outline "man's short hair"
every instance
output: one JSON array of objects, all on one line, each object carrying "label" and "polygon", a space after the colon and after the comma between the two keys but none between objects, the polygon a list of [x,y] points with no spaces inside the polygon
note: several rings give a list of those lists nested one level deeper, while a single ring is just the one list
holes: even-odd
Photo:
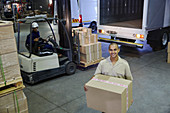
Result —
[{"label": "man's short hair", "polygon": [[111,45],[116,45],[118,49],[120,49],[117,43],[111,43],[108,48],[109,50]]}]

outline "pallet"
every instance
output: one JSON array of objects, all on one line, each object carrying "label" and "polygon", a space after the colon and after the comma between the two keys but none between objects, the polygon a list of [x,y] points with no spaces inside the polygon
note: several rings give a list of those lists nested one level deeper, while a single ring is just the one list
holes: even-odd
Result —
[{"label": "pallet", "polygon": [[78,65],[78,69],[83,70],[85,70],[91,67],[93,67],[97,65],[100,61],[104,59],[103,57],[95,61],[90,62],[86,62],[80,61],[80,64]]},{"label": "pallet", "polygon": [[25,86],[23,84],[22,78],[19,78],[14,80],[8,81],[6,81],[6,86],[3,81],[2,83],[1,81],[0,86],[0,96],[1,96],[5,94],[15,90],[24,88]]}]

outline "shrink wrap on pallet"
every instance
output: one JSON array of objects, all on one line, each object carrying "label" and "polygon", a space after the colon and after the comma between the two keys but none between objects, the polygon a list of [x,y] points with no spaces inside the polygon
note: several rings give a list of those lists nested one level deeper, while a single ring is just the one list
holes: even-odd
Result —
[{"label": "shrink wrap on pallet", "polygon": [[89,39],[83,31],[77,31],[77,33],[76,31],[77,35],[75,35],[79,37],[80,45],[90,44],[89,43]]},{"label": "shrink wrap on pallet", "polygon": [[91,34],[90,39],[90,43],[97,43],[98,41],[98,35],[96,34]]},{"label": "shrink wrap on pallet", "polygon": [[85,44],[87,45],[82,45],[80,48],[80,52],[84,54],[88,54],[93,52],[94,48],[93,44]]},{"label": "shrink wrap on pallet", "polygon": [[101,59],[102,59],[102,51],[100,49],[99,51],[95,51],[94,54],[94,58],[95,60],[94,61]]},{"label": "shrink wrap on pallet", "polygon": [[94,54],[93,53],[85,54],[80,53],[80,60],[87,63],[87,62],[91,62],[94,61]]},{"label": "shrink wrap on pallet", "polygon": [[101,42],[96,42],[98,43],[94,43],[94,49],[93,47],[94,50],[92,51],[98,52],[96,51],[101,51]]}]

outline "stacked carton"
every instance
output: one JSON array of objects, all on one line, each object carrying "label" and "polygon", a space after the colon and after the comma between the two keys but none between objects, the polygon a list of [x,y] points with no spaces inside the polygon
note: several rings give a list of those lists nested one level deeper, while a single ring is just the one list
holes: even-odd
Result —
[{"label": "stacked carton", "polygon": [[102,58],[101,44],[102,43],[98,42],[98,35],[96,34],[92,34],[92,29],[90,28],[86,28],[81,27],[77,28],[73,28],[72,31],[73,35],[72,33],[73,36],[75,32],[76,37],[79,37],[80,47],[80,61],[82,61],[86,63],[94,62]]},{"label": "stacked carton", "polygon": [[26,102],[26,97],[18,98],[14,99],[10,98],[13,93],[19,90],[21,90],[20,93],[17,93],[16,96],[16,97],[18,96],[17,94],[18,94],[23,93],[20,95],[24,95],[23,91],[22,90],[24,86],[23,83],[22,78],[20,73],[20,69],[18,59],[16,43],[15,36],[14,38],[13,24],[12,22],[2,21],[0,21],[0,88],[4,90],[0,90],[0,100],[2,105],[0,105],[0,113],[7,113],[5,112],[11,113],[15,112],[16,108],[16,106],[10,103],[15,103],[15,101],[17,101],[18,105],[17,107],[20,108],[24,109],[24,113],[28,112],[28,108],[26,104],[23,108],[23,102]]},{"label": "stacked carton", "polygon": [[128,110],[132,103],[133,98],[132,95],[132,81],[119,78],[108,76],[99,74],[97,75],[96,75],[89,81],[85,84],[85,86],[87,90],[86,92],[87,106],[94,109],[102,112],[111,113],[126,113],[127,109]]},{"label": "stacked carton", "polygon": [[168,49],[167,50],[168,54],[167,59],[167,63],[170,63],[170,42],[168,42]]},{"label": "stacked carton", "polygon": [[[18,59],[16,46],[16,42],[14,37],[13,26],[11,22],[8,22],[0,21],[0,54],[1,66],[0,71],[1,69],[0,78],[0,84],[1,84],[6,81],[6,82],[10,81],[14,79],[21,78],[20,73]],[[2,72],[4,73],[2,76]]]},{"label": "stacked carton", "polygon": [[0,98],[0,103],[1,101],[0,106],[0,113],[28,113],[27,99],[25,95],[22,90],[18,90],[20,91],[13,92],[6,95]]}]

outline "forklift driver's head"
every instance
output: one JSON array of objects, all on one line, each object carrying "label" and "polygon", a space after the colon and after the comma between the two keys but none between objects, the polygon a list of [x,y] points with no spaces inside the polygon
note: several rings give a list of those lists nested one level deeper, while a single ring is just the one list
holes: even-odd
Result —
[{"label": "forklift driver's head", "polygon": [[33,22],[32,25],[33,30],[36,31],[37,31],[38,27],[39,26],[37,22]]},{"label": "forklift driver's head", "polygon": [[32,28],[38,28],[38,26],[39,26],[37,22],[33,22],[32,24]]}]

